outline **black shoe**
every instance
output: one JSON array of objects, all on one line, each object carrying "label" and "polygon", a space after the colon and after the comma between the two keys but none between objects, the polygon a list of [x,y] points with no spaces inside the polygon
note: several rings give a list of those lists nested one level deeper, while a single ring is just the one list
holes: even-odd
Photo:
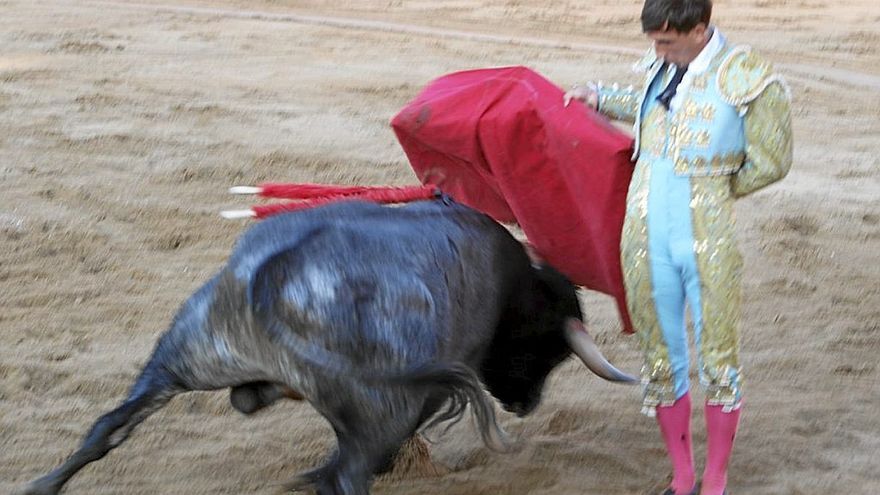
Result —
[{"label": "black shoe", "polygon": [[[665,491],[660,494],[663,495],[698,495],[699,491],[699,485],[695,485],[695,486],[691,491],[686,494],[678,494],[671,488],[667,488]],[[726,491],[725,494],[726,495]]]}]

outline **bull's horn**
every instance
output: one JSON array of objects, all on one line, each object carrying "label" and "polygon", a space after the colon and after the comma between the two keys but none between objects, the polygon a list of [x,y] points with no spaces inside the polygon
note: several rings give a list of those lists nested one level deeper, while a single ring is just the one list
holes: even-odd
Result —
[{"label": "bull's horn", "polygon": [[571,349],[592,372],[604,379],[610,381],[628,383],[635,383],[639,380],[635,377],[619,370],[610,363],[602,354],[598,348],[594,340],[580,321],[572,318],[567,321],[565,327],[565,335]]}]

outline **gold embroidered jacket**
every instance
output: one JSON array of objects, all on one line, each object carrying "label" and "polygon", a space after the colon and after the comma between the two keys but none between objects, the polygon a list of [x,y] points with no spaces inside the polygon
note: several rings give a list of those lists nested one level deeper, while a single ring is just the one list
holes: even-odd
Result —
[{"label": "gold embroidered jacket", "polygon": [[[706,71],[694,78],[692,85],[668,128],[669,143],[662,139],[654,140],[648,145],[667,146],[673,157],[676,174],[691,176],[731,175],[731,187],[736,198],[748,194],[784,177],[790,169],[792,158],[792,144],[789,90],[782,77],[774,72],[771,66],[747,46],[733,46],[725,43]],[[652,52],[635,66],[647,73],[645,88],[639,91],[632,88],[599,87],[599,111],[614,119],[634,122],[636,140],[633,161],[642,153],[643,133],[650,133],[652,129],[645,129],[645,98],[651,82],[657,77],[663,64]]]}]

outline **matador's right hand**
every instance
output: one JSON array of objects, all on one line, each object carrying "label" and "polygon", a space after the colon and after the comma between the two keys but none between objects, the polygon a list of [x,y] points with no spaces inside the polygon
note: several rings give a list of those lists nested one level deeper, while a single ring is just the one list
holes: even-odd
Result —
[{"label": "matador's right hand", "polygon": [[595,84],[589,83],[585,85],[580,85],[576,84],[568,91],[564,94],[563,101],[565,107],[569,106],[570,102],[573,100],[577,100],[582,102],[594,110],[596,110],[598,106],[598,92]]}]

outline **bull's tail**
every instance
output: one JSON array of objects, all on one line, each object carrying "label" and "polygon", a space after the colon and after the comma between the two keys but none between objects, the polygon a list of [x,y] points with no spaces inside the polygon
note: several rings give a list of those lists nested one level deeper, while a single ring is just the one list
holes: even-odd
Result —
[{"label": "bull's tail", "polygon": [[512,450],[512,443],[497,421],[493,404],[483,389],[482,385],[474,371],[463,363],[446,364],[442,363],[423,366],[391,378],[392,383],[435,390],[448,397],[445,407],[426,422],[423,428],[429,428],[448,421],[447,429],[459,421],[464,415],[467,405],[471,404],[478,428],[484,442],[489,448],[498,452],[508,452]]}]

